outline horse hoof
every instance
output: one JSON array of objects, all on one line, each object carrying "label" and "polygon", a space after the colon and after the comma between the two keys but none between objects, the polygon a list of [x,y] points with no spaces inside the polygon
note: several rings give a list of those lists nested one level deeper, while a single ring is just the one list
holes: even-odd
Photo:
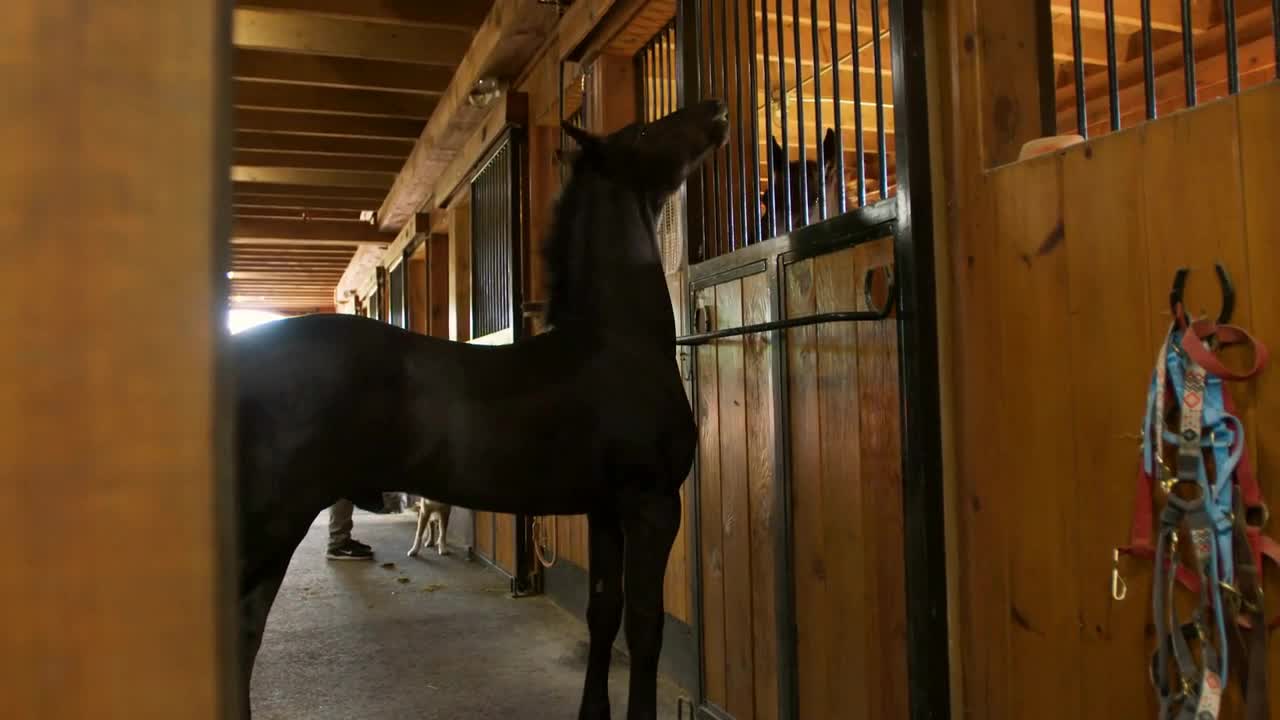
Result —
[{"label": "horse hoof", "polygon": [[411,557],[415,557],[418,555],[418,551],[416,549],[412,549],[407,552],[407,556],[413,558]]},{"label": "horse hoof", "polygon": [[450,554],[450,553],[447,549],[441,548],[437,551],[440,556],[446,556]]}]

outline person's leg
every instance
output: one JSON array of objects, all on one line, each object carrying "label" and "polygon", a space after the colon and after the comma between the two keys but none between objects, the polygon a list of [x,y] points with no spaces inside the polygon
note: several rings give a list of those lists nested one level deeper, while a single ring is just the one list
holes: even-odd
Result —
[{"label": "person's leg", "polygon": [[351,559],[360,560],[371,559],[373,554],[369,546],[354,540],[351,536],[353,525],[352,519],[354,508],[352,502],[346,499],[341,499],[329,508],[329,535],[327,555],[328,559]]}]

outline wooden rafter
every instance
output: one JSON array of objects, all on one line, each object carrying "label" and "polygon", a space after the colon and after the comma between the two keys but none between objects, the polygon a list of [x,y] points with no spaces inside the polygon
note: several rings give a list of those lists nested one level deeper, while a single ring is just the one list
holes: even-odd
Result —
[{"label": "wooden rafter", "polygon": [[233,42],[237,47],[264,50],[282,51],[370,60],[381,60],[432,65],[456,66],[471,44],[472,31],[466,28],[407,26],[326,16],[239,8],[234,11]]},{"label": "wooden rafter", "polygon": [[293,83],[338,88],[367,89],[415,93],[438,94],[444,91],[452,75],[452,67],[377,60],[367,60],[237,48],[232,63],[233,77],[237,79]]}]

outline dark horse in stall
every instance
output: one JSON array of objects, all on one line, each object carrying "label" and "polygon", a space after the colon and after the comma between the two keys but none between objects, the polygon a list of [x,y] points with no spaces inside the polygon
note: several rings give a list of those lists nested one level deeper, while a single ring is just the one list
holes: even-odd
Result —
[{"label": "dark horse in stall", "polygon": [[580,147],[570,159],[572,175],[559,198],[546,251],[551,280],[547,319],[552,330],[509,346],[491,347],[447,342],[349,315],[315,315],[269,324],[234,337],[232,356],[238,371],[237,399],[239,566],[244,711],[249,714],[249,682],[268,614],[294,551],[318,513],[344,496],[365,509],[381,509],[383,491],[403,491],[478,510],[531,515],[588,514],[590,533],[589,657],[579,719],[598,720],[610,718],[607,680],[613,643],[624,616],[631,660],[628,719],[656,718],[656,676],[662,639],[664,574],[681,516],[679,491],[693,463],[697,432],[675,359],[673,314],[655,236],[655,222],[665,200],[728,136],[726,107],[708,100],[650,124],[635,124],[603,138],[565,126]]},{"label": "dark horse in stall", "polygon": [[[832,217],[838,214],[840,175],[836,161],[836,140],[834,132],[828,128],[823,140],[822,164],[815,159],[789,161],[788,154],[774,138],[770,137],[770,150],[772,158],[772,171],[768,187],[774,189],[773,206],[770,206],[770,195],[768,191],[761,194],[760,200],[762,208],[762,227],[765,234],[770,232],[770,217],[779,217],[773,234],[780,235],[788,233],[783,210],[789,207],[792,231],[805,226],[804,202],[801,197],[801,177],[805,178],[803,188],[807,201],[809,224],[818,222],[820,218],[820,207],[817,189],[822,188],[826,198],[827,216]],[[790,190],[785,198],[781,193],[784,188]]]}]

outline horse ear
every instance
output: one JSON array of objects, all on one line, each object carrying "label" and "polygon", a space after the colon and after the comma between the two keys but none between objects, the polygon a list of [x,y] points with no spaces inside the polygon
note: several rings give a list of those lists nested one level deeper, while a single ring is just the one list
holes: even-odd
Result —
[{"label": "horse ear", "polygon": [[562,121],[562,127],[565,133],[571,138],[584,150],[596,147],[600,141],[595,135],[566,121]]},{"label": "horse ear", "polygon": [[833,129],[828,128],[824,137],[823,144],[823,158],[834,158],[836,151],[836,138]]},{"label": "horse ear", "polygon": [[770,139],[771,150],[774,160],[775,167],[785,166],[788,159],[786,153],[772,136]]},{"label": "horse ear", "polygon": [[575,162],[581,151],[572,149],[555,149],[553,153],[554,162],[561,166],[572,166]]}]

